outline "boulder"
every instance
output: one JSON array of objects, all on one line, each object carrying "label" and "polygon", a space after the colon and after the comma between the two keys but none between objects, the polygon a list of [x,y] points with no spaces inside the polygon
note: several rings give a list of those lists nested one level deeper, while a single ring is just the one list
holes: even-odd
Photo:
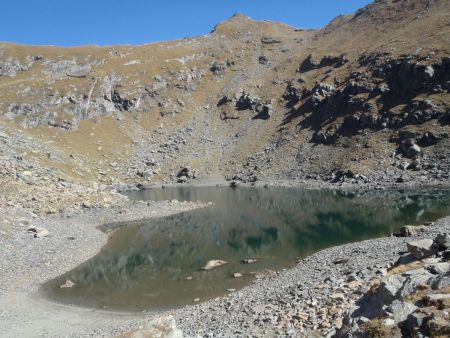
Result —
[{"label": "boulder", "polygon": [[406,169],[408,170],[412,170],[419,171],[421,168],[421,163],[420,158],[415,158],[407,165]]},{"label": "boulder", "polygon": [[249,259],[246,259],[242,260],[242,263],[245,264],[249,264],[257,262],[257,259],[247,258]]},{"label": "boulder", "polygon": [[318,107],[320,105],[335,93],[336,89],[334,85],[326,83],[318,83],[320,84],[316,85],[312,91],[313,93],[311,97],[311,101],[314,108]]},{"label": "boulder", "polygon": [[227,262],[222,260],[211,260],[206,263],[206,265],[201,270],[208,271],[213,269],[224,265],[228,263]]},{"label": "boulder", "polygon": [[328,145],[333,143],[336,142],[336,135],[328,131],[317,130],[313,135],[311,139],[311,142],[318,144],[321,144]]},{"label": "boulder", "polygon": [[236,109],[241,111],[244,110],[251,110],[256,111],[256,107],[261,103],[261,98],[252,95],[244,90],[244,91],[241,92],[240,96],[236,95],[236,101],[235,105]]},{"label": "boulder", "polygon": [[441,139],[437,137],[431,132],[427,131],[428,132],[424,132],[420,139],[418,140],[418,144],[425,147],[434,145]]},{"label": "boulder", "polygon": [[[123,335],[123,337],[134,338],[150,337],[157,338],[183,338],[183,331],[176,327],[176,322],[172,316],[168,316],[166,317],[162,317],[152,321],[142,326],[138,329],[127,333]],[[198,302],[199,300],[193,300]]]},{"label": "boulder", "polygon": [[398,167],[399,167],[399,169],[403,170],[407,170],[409,167],[410,163],[409,163],[405,161],[404,161],[400,163]]},{"label": "boulder", "polygon": [[398,292],[401,288],[403,285],[403,280],[401,276],[395,275],[391,275],[384,278],[383,279],[378,289],[378,292],[383,300],[383,303],[389,303],[393,301],[395,299]]},{"label": "boulder", "polygon": [[418,145],[414,143],[414,144],[407,148],[405,152],[405,156],[411,159],[413,159],[420,155],[421,151],[421,149]]},{"label": "boulder", "polygon": [[397,296],[399,299],[403,299],[409,295],[417,291],[419,288],[428,284],[433,275],[425,269],[421,268],[422,269],[417,269],[408,271],[403,274],[406,278],[404,279],[403,284],[399,291],[398,290]]},{"label": "boulder", "polygon": [[432,315],[428,318],[430,319],[424,323],[424,328],[423,330],[426,335],[430,337],[450,337],[450,327],[448,318],[449,316],[448,311],[445,309],[440,311],[433,311]]},{"label": "boulder", "polygon": [[83,203],[82,201],[82,205],[81,203],[82,208],[86,209],[90,209],[94,207],[93,206],[89,201],[84,201]]},{"label": "boulder", "polygon": [[57,162],[64,163],[65,161],[65,154],[61,151],[50,151],[52,152],[47,153],[48,158],[52,161]]},{"label": "boulder", "polygon": [[333,261],[333,264],[344,264],[348,262],[349,260],[349,258],[343,257],[344,258],[339,258]]},{"label": "boulder", "polygon": [[430,239],[424,239],[422,240],[414,241],[407,243],[407,246],[408,250],[414,258],[418,259],[422,259],[430,256],[436,253],[437,251],[435,246],[434,245],[434,241]]},{"label": "boulder", "polygon": [[450,301],[450,294],[430,294],[425,297],[428,303],[438,303],[448,301]]},{"label": "boulder", "polygon": [[423,325],[430,319],[430,315],[425,313],[416,311],[416,312],[409,314],[403,326],[405,330],[409,335],[411,337],[419,337],[418,333],[422,331],[423,329]]},{"label": "boulder", "polygon": [[367,298],[361,305],[361,315],[364,315],[365,317],[372,318],[380,313],[383,307],[392,303],[396,299],[399,292],[403,285],[403,278],[398,275],[390,275],[383,278],[381,281],[380,285],[369,294],[368,293]]},{"label": "boulder", "polygon": [[450,263],[448,262],[438,262],[440,263],[431,264],[425,267],[427,271],[428,271],[433,274],[444,274],[450,271]]},{"label": "boulder", "polygon": [[235,188],[237,188],[240,184],[240,182],[235,180],[234,180],[230,182],[230,187]]},{"label": "boulder", "polygon": [[218,61],[214,62],[210,69],[214,74],[219,74],[223,73],[226,69],[227,65],[227,63],[223,61]]},{"label": "boulder", "polygon": [[45,229],[39,229],[34,235],[35,238],[42,238],[46,237],[50,235],[49,231]]},{"label": "boulder", "polygon": [[197,175],[196,171],[192,170],[191,167],[188,166],[183,168],[178,172],[177,177],[179,178],[183,176],[188,177],[186,178],[192,179],[197,177]]},{"label": "boulder", "polygon": [[404,301],[398,300],[394,300],[391,305],[389,305],[385,311],[385,314],[392,318],[396,323],[399,323],[405,321],[410,314],[414,312],[417,308],[415,305]]},{"label": "boulder", "polygon": [[437,275],[439,276],[435,277],[430,280],[430,284],[433,290],[437,290],[448,287],[450,286],[450,272],[446,272],[448,273]]},{"label": "boulder", "polygon": [[424,231],[425,231],[426,227],[424,226],[417,226],[411,225],[408,225],[401,227],[398,233],[395,234],[395,236],[400,237],[410,237],[415,236]]},{"label": "boulder", "polygon": [[266,120],[270,118],[273,114],[274,112],[272,107],[270,103],[260,102],[257,104],[256,105],[254,111],[259,114],[254,117],[256,119],[261,119]]},{"label": "boulder", "polygon": [[76,285],[74,284],[76,283],[74,283],[70,280],[66,280],[66,282],[64,284],[60,285],[61,290],[62,289],[71,288]]},{"label": "boulder", "polygon": [[185,183],[189,180],[188,179],[187,177],[183,175],[183,176],[178,177],[177,182],[180,183]]},{"label": "boulder", "polygon": [[260,64],[265,65],[267,65],[269,63],[269,59],[264,55],[261,55],[258,60]]},{"label": "boulder", "polygon": [[444,233],[442,234],[438,234],[434,241],[435,241],[436,246],[441,250],[446,250],[450,249],[450,234],[448,233]]}]

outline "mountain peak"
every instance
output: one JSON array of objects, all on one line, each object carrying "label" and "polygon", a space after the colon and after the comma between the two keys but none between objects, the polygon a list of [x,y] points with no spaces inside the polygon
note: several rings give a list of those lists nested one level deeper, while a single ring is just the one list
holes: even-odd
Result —
[{"label": "mountain peak", "polygon": [[246,27],[251,26],[254,21],[249,17],[242,13],[237,12],[229,18],[217,24],[214,28],[212,32],[215,32],[221,34],[227,35],[234,34],[240,31]]},{"label": "mountain peak", "polygon": [[229,18],[217,24],[214,28],[212,32],[232,38],[237,38],[250,33],[256,33],[260,34],[264,33],[268,35],[282,36],[293,31],[295,28],[285,24],[281,23],[264,20],[263,21],[255,20],[244,14],[238,12]]},{"label": "mountain peak", "polygon": [[234,14],[227,20],[225,21],[240,19],[249,20],[253,20],[250,17],[240,12],[238,12]]}]

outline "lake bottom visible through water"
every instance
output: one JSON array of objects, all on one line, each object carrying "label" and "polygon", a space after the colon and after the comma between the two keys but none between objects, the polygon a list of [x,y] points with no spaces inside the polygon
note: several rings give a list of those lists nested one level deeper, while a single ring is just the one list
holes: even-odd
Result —
[{"label": "lake bottom visible through water", "polygon": [[[278,270],[295,266],[299,259],[325,248],[346,243],[389,235],[404,225],[431,221],[450,214],[450,192],[438,189],[412,190],[357,191],[309,190],[294,188],[242,188],[234,189],[226,187],[172,187],[127,193],[131,199],[146,200],[213,201],[213,206],[151,220],[123,227],[112,233],[107,243],[97,255],[69,272],[43,285],[41,290],[48,298],[57,302],[86,307],[111,310],[134,311],[170,309],[224,295],[244,287],[266,270]],[[225,260],[227,264],[210,271],[200,270],[210,260]],[[70,288],[59,288],[68,280],[76,284]],[[242,262],[248,259],[257,260],[249,265]],[[243,276],[234,278],[235,272]]]}]

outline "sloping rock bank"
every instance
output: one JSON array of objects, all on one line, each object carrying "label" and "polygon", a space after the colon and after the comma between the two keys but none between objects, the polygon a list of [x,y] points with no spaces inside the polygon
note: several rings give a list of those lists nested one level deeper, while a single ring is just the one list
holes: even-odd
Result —
[{"label": "sloping rock bank", "polygon": [[407,336],[414,337],[423,337],[450,336],[450,234],[440,234],[434,239],[425,239],[408,242],[408,254],[401,256],[396,265],[382,279],[371,282],[371,288],[356,302],[357,306],[351,313],[344,318],[344,323],[337,332],[336,337],[386,336],[395,337]]}]

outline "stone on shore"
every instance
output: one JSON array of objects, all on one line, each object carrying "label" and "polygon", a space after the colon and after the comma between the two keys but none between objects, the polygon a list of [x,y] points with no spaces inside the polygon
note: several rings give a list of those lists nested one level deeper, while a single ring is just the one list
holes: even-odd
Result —
[{"label": "stone on shore", "polygon": [[416,236],[427,229],[427,227],[423,226],[408,225],[401,227],[398,234],[393,234],[399,237],[409,237]]},{"label": "stone on shore", "polygon": [[171,315],[166,317],[162,317],[152,321],[134,331],[128,332],[121,337],[134,338],[142,338],[146,337],[159,338],[183,338],[183,331],[177,328],[175,320]]},{"label": "stone on shore", "polygon": [[34,235],[35,238],[42,238],[46,237],[50,235],[49,231],[45,229],[39,229]]},{"label": "stone on shore", "polygon": [[436,253],[437,251],[434,245],[434,241],[430,239],[424,239],[420,240],[414,241],[407,243],[408,252],[409,251],[414,258],[418,259],[422,259],[430,256]]},{"label": "stone on shore", "polygon": [[450,249],[450,234],[446,233],[442,234],[438,234],[435,239],[435,242],[438,247],[442,249],[446,250]]}]

